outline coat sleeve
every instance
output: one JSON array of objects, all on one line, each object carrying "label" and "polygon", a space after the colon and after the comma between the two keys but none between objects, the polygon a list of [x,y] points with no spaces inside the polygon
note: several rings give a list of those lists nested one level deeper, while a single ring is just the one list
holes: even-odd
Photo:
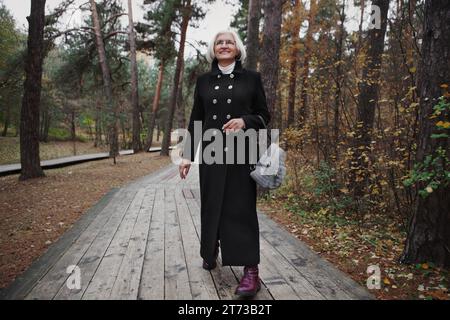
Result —
[{"label": "coat sleeve", "polygon": [[199,78],[197,80],[194,92],[194,101],[192,109],[188,126],[188,130],[189,136],[185,137],[183,150],[182,157],[194,161],[196,152],[198,147],[198,145],[201,139],[201,131],[198,135],[198,137],[194,137],[194,121],[201,121],[202,125],[204,120],[204,107],[202,104],[201,99],[199,95]]},{"label": "coat sleeve", "polygon": [[267,106],[265,91],[262,82],[261,75],[258,71],[256,82],[256,88],[254,96],[252,102],[252,114],[243,115],[242,118],[245,124],[245,130],[252,128],[256,130],[264,128],[264,125],[261,120],[258,116],[259,114],[264,120],[267,127],[271,119],[271,116]]}]

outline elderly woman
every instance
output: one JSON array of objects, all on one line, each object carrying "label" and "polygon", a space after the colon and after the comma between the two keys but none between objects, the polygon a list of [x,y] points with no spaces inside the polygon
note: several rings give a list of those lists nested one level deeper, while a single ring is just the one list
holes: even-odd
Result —
[{"label": "elderly woman", "polygon": [[210,72],[200,75],[197,80],[194,95],[194,102],[188,128],[191,143],[185,143],[182,162],[179,166],[180,178],[185,179],[189,171],[191,162],[194,161],[199,139],[194,139],[194,123],[201,124],[202,150],[211,150],[210,155],[217,161],[202,161],[205,157],[200,150],[199,171],[201,203],[201,245],[200,254],[203,259],[203,268],[209,270],[215,268],[220,245],[222,265],[244,266],[244,274],[235,293],[240,296],[254,296],[259,290],[261,285],[258,273],[258,265],[260,261],[259,228],[256,207],[256,184],[249,174],[253,168],[248,156],[251,144],[249,140],[245,140],[245,162],[236,161],[236,155],[231,156],[235,163],[230,163],[228,153],[239,148],[227,146],[220,148],[207,148],[210,143],[202,134],[210,128],[215,139],[221,138],[228,143],[227,137],[245,132],[249,129],[257,130],[262,128],[272,119],[266,104],[266,99],[260,73],[241,67],[247,53],[236,31],[219,31],[209,44],[207,58],[211,65]]}]

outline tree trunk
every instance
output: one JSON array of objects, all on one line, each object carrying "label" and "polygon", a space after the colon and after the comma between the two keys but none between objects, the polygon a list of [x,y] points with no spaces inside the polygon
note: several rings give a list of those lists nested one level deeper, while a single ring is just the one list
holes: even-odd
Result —
[{"label": "tree trunk", "polygon": [[45,24],[45,0],[35,0],[31,2],[31,11],[30,15],[27,19],[29,23],[28,43],[27,54],[25,69],[26,76],[24,84],[24,93],[22,103],[20,130],[21,173],[19,179],[22,180],[44,176],[44,173],[40,165],[39,144],[39,126],[41,90],[43,55],[44,28]]},{"label": "tree trunk", "polygon": [[[178,91],[177,104],[176,108],[177,114],[177,118],[178,128],[185,128],[186,126],[185,111],[184,106],[185,108],[185,104],[183,102],[183,81],[184,65],[184,61],[182,61],[182,64],[180,78]],[[179,139],[182,139],[181,135]]]},{"label": "tree trunk", "polygon": [[94,146],[97,147],[102,144],[101,129],[101,104],[99,100],[97,99],[96,103],[96,107],[95,130],[95,137]]},{"label": "tree trunk", "polygon": [[40,134],[40,141],[47,142],[48,140],[48,135],[50,124],[50,116],[48,108],[48,106],[43,106],[41,114]]},{"label": "tree trunk", "polygon": [[301,24],[301,18],[300,14],[301,4],[302,4],[300,0],[295,0],[294,12],[293,15],[294,23],[292,33],[292,42],[290,62],[289,83],[288,107],[287,118],[287,127],[291,127],[294,123],[295,119],[295,108],[297,77],[297,70],[299,49],[300,43],[299,39],[299,35]]},{"label": "tree trunk", "polygon": [[[420,99],[418,144],[416,159],[416,163],[422,163],[427,156],[434,154],[439,147],[443,149],[447,159],[450,158],[450,138],[446,137],[440,138],[431,138],[431,134],[443,132],[437,129],[436,124],[439,120],[448,121],[448,110],[438,118],[430,118],[434,111],[433,107],[437,104],[439,96],[446,95],[446,103],[450,103],[448,88],[450,81],[450,2],[446,0],[425,1],[424,27],[422,49],[422,58],[419,70],[419,85]],[[442,267],[450,267],[450,196],[450,186],[445,186],[441,184],[426,197],[418,196],[416,200],[416,204],[411,218],[405,248],[400,261],[406,263],[418,263],[430,261]],[[444,160],[439,162],[448,173],[448,160]],[[428,186],[423,182],[418,182],[417,189],[424,189]]]},{"label": "tree trunk", "polygon": [[362,44],[362,29],[364,20],[365,4],[365,0],[361,0],[360,5],[360,21],[358,29],[358,41],[357,46],[355,52],[355,56],[358,56],[359,50]]},{"label": "tree trunk", "polygon": [[379,90],[380,74],[387,22],[387,17],[389,6],[389,0],[374,0],[372,3],[380,8],[381,29],[373,28],[369,30],[367,45],[370,47],[367,49],[366,60],[360,85],[360,91],[357,109],[357,118],[354,141],[353,158],[351,162],[351,185],[355,198],[361,198],[365,192],[365,188],[369,183],[368,179],[369,177],[367,168],[368,166],[372,136],[371,132],[373,127],[375,111],[379,97]]},{"label": "tree trunk", "polygon": [[157,114],[159,107],[159,102],[162,88],[162,84],[163,80],[165,64],[165,60],[161,60],[160,64],[159,69],[157,84],[153,101],[152,108],[149,113],[149,118],[148,124],[147,143],[144,148],[147,152],[152,146],[153,134]]},{"label": "tree trunk", "polygon": [[310,0],[310,8],[308,18],[308,27],[307,32],[305,38],[304,53],[304,57],[302,77],[301,103],[299,113],[299,117],[298,124],[300,128],[305,124],[308,113],[308,92],[309,84],[308,80],[309,76],[309,65],[311,56],[313,40],[313,32],[315,25],[315,19],[317,8],[317,0]]},{"label": "tree trunk", "polygon": [[157,127],[157,140],[159,143],[160,139],[160,127],[158,122]]},{"label": "tree trunk", "polygon": [[71,132],[71,140],[74,141],[76,140],[76,134],[75,117],[75,112],[73,109],[70,114],[70,118]]},{"label": "tree trunk", "polygon": [[142,147],[140,139],[140,133],[141,131],[139,115],[139,108],[138,85],[138,74],[136,54],[136,39],[134,29],[133,17],[132,8],[132,4],[131,0],[128,0],[129,33],[130,53],[131,75],[131,104],[133,117],[132,128],[132,147],[135,153],[142,151]]},{"label": "tree trunk", "polygon": [[4,128],[3,129],[2,136],[6,137],[10,121],[10,104],[7,103],[5,106],[6,110],[5,111]]},{"label": "tree trunk", "polygon": [[107,108],[108,116],[107,120],[108,126],[108,135],[110,147],[110,157],[114,157],[114,163],[116,163],[116,157],[118,153],[117,111],[114,105],[110,69],[107,61],[105,48],[98,14],[95,0],[90,0],[93,24],[97,49],[99,57],[99,63],[102,71],[103,83],[107,104]]},{"label": "tree trunk", "polygon": [[[282,16],[282,7],[283,1],[279,0],[268,0],[264,2],[264,34],[260,60],[260,69],[263,85],[264,85],[268,108],[274,119],[278,118],[275,116],[276,108],[278,80],[279,66],[279,58],[280,40]],[[268,126],[270,127],[274,127],[273,123]]]},{"label": "tree trunk", "polygon": [[[268,125],[268,129],[272,128],[281,127],[281,123],[276,124],[278,118],[278,86],[279,62],[279,54],[281,38],[282,8],[284,1],[282,0],[266,0],[263,7],[264,13],[264,25],[262,47],[260,51],[260,69],[262,81],[264,87],[268,109],[273,119]],[[268,190],[257,187],[257,195],[260,196],[267,194]]]},{"label": "tree trunk", "polygon": [[341,103],[342,89],[343,74],[342,67],[342,49],[344,37],[345,30],[344,25],[346,16],[345,12],[345,8],[346,2],[344,0],[341,8],[340,17],[340,21],[339,32],[337,36],[336,43],[336,76],[335,81],[336,89],[335,94],[334,109],[333,138],[333,143],[334,149],[333,155],[335,162],[338,157],[339,129],[339,108]]},{"label": "tree trunk", "polygon": [[169,107],[168,114],[165,125],[165,132],[164,130],[162,145],[160,154],[164,156],[169,156],[169,151],[172,126],[176,104],[178,89],[179,84],[180,80],[181,69],[183,64],[182,62],[184,58],[184,49],[186,37],[186,33],[189,21],[191,17],[192,11],[191,0],[186,0],[183,6],[183,16],[181,26],[180,46],[177,57],[176,68],[174,78],[174,82],[171,94]]},{"label": "tree trunk", "polygon": [[250,0],[248,5],[249,9],[248,16],[247,41],[247,45],[246,52],[247,50],[246,68],[252,70],[256,70],[257,68],[258,57],[259,39],[259,27],[261,15],[261,0]]}]

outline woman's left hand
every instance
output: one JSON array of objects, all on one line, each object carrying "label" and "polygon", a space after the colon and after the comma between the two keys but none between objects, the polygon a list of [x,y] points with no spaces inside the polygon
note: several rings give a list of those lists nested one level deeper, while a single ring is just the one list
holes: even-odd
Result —
[{"label": "woman's left hand", "polygon": [[234,132],[245,128],[245,123],[243,119],[241,118],[236,118],[229,120],[222,128],[223,131],[228,132]]}]

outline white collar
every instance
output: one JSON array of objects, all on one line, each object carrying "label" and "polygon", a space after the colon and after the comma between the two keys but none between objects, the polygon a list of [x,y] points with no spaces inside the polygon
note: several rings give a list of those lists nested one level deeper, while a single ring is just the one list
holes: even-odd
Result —
[{"label": "white collar", "polygon": [[232,73],[233,69],[234,71],[235,64],[236,62],[235,61],[229,65],[225,67],[223,67],[219,64],[218,63],[218,68],[220,69],[223,74],[228,74]]}]

